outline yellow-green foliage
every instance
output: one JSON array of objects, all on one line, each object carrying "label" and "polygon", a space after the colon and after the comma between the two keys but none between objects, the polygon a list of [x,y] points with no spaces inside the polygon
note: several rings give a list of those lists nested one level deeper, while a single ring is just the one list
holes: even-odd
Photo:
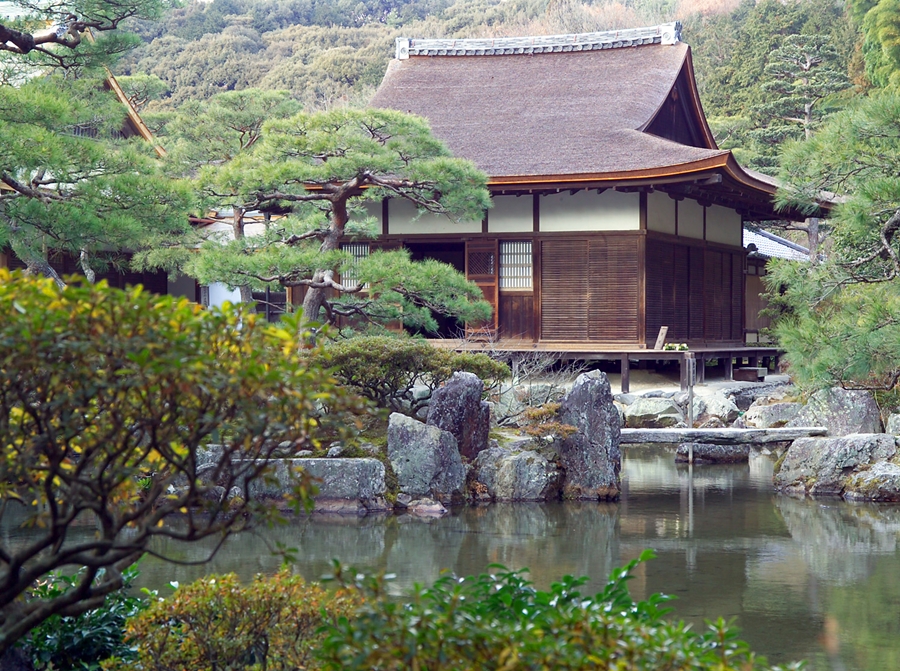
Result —
[{"label": "yellow-green foliage", "polygon": [[[152,538],[171,536],[186,540],[220,537],[273,513],[271,504],[254,496],[251,484],[265,477],[273,459],[286,452],[316,446],[324,426],[348,427],[348,398],[327,373],[299,357],[304,335],[295,328],[272,326],[234,307],[208,311],[186,300],[153,295],[138,287],[125,291],[71,280],[64,290],[48,279],[32,279],[0,269],[0,499],[0,523],[32,527],[31,543],[0,538],[0,613],[0,652],[57,611],[70,616],[98,605],[97,599],[122,585],[122,571],[141,556]],[[38,581],[53,569],[86,566],[70,589],[42,596],[32,592]],[[298,501],[309,498],[312,483],[298,472],[292,493]],[[218,449],[201,462],[197,451],[217,433]],[[163,523],[169,515],[182,514],[182,524],[176,527]],[[77,535],[71,529],[90,525],[94,533]]]},{"label": "yellow-green foliage", "polygon": [[177,590],[172,597],[158,601],[128,623],[126,636],[137,648],[140,668],[144,671],[247,669],[262,669],[273,671],[320,668],[313,656],[323,637],[317,632],[324,623],[336,623],[338,618],[351,616],[361,604],[361,598],[349,590],[327,591],[316,583],[308,583],[285,570],[271,577],[260,576],[243,586],[235,574],[208,576]]}]

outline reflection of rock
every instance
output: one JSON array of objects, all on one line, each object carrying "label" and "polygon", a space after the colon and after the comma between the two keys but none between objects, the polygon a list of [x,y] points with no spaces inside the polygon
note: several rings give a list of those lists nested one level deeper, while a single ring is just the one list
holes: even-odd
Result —
[{"label": "reflection of rock", "polygon": [[828,428],[829,436],[844,436],[857,433],[880,433],[882,428],[879,409],[870,392],[829,388],[815,393],[796,417],[787,424],[788,427],[800,427],[819,426]]},{"label": "reflection of rock", "polygon": [[705,443],[683,443],[678,446],[675,457],[676,462],[688,463],[692,453],[694,462],[699,464],[744,463],[749,460],[750,445],[721,445]]},{"label": "reflection of rock", "polygon": [[493,447],[480,453],[474,464],[476,481],[484,485],[491,499],[498,501],[541,501],[559,497],[560,474],[556,465],[534,451],[522,451],[518,452],[498,447]]},{"label": "reflection of rock", "polygon": [[592,371],[579,376],[572,388],[562,401],[558,416],[561,423],[575,427],[576,432],[559,441],[558,451],[561,465],[565,470],[563,496],[572,499],[612,500],[618,497],[620,489],[619,475],[621,460],[619,415],[614,405],[609,382],[605,374],[599,371]]},{"label": "reflection of rock", "polygon": [[803,557],[812,572],[819,577],[838,584],[851,584],[865,579],[871,571],[877,555],[892,555],[897,551],[900,534],[900,508],[865,504],[849,504],[837,501],[824,506],[821,501],[801,500],[776,496],[775,502],[795,543],[799,546]]},{"label": "reflection of rock", "polygon": [[864,473],[878,463],[894,458],[897,453],[895,438],[888,434],[856,434],[834,438],[805,438],[794,441],[785,455],[780,469],[775,475],[774,481],[776,489],[792,495],[807,495],[843,496],[850,498],[878,500],[900,500],[900,490],[891,488],[892,481],[900,486],[900,477],[893,476],[887,480],[875,481],[870,477],[865,477]]}]

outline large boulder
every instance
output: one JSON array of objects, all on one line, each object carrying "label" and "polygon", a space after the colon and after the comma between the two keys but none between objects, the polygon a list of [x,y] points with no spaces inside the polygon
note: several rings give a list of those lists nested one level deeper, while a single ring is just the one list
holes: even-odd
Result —
[{"label": "large boulder", "polygon": [[897,455],[896,437],[886,434],[873,434],[857,434],[826,438],[803,438],[794,441],[786,453],[774,479],[776,489],[791,495],[806,495],[843,496],[847,498],[860,498],[850,492],[864,493],[859,487],[872,485],[868,478],[860,476],[883,462],[893,461]]},{"label": "large boulder", "polygon": [[399,413],[392,413],[389,419],[387,452],[393,469],[397,477],[400,491],[414,499],[432,498],[444,504],[458,504],[464,501],[466,470],[461,460],[455,437],[450,433],[435,426],[427,425]]},{"label": "large boulder", "polygon": [[885,427],[885,432],[896,436],[900,436],[900,414],[891,413],[888,418]]},{"label": "large boulder", "polygon": [[561,475],[557,465],[536,452],[530,451],[514,451],[499,447],[491,447],[478,455],[474,465],[474,480],[486,487],[486,492],[493,501],[543,501],[559,497]]},{"label": "large boulder", "polygon": [[563,398],[558,415],[560,422],[574,427],[576,431],[560,441],[558,450],[561,465],[565,470],[563,496],[570,499],[609,500],[616,499],[620,491],[619,473],[621,464],[619,415],[614,403],[608,379],[602,371],[591,371],[578,377],[571,391]]},{"label": "large boulder", "polygon": [[830,436],[843,436],[859,433],[879,433],[882,429],[879,409],[872,395],[866,391],[847,390],[840,388],[829,388],[815,393],[796,417],[785,425],[789,427],[801,427],[818,426],[827,428]]},{"label": "large boulder", "polygon": [[297,458],[274,461],[273,478],[257,479],[251,483],[250,492],[253,497],[280,499],[289,494],[294,477],[291,470],[301,468],[316,481],[318,492],[314,497],[314,511],[347,514],[363,514],[390,511],[392,507],[385,499],[385,466],[379,460],[370,458],[339,458],[325,459]]},{"label": "large boulder", "polygon": [[434,392],[429,406],[426,423],[451,433],[456,439],[459,453],[472,461],[479,452],[487,448],[490,428],[490,405],[482,400],[483,382],[475,374],[464,372],[456,372],[445,384]]},{"label": "large boulder", "polygon": [[674,400],[666,398],[660,398],[640,397],[624,408],[625,425],[629,428],[665,428],[672,427],[684,422],[684,415]]},{"label": "large boulder", "polygon": [[734,402],[723,393],[717,390],[702,396],[695,396],[693,406],[694,413],[693,417],[695,422],[699,424],[705,424],[716,418],[724,424],[729,424],[739,417],[740,411]]},{"label": "large boulder", "polygon": [[753,405],[748,409],[743,418],[745,425],[752,428],[761,428],[761,429],[782,427],[794,420],[804,407],[802,404],[793,402],[778,402],[769,404]]}]

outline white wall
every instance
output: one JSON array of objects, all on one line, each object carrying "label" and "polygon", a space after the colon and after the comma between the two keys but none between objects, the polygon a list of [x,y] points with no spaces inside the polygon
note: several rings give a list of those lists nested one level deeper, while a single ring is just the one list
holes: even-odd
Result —
[{"label": "white wall", "polygon": [[697,201],[686,198],[678,202],[678,235],[681,236],[702,240],[704,236],[704,208]]},{"label": "white wall", "polygon": [[209,285],[209,299],[210,307],[215,306],[220,306],[227,301],[236,304],[241,302],[240,289],[232,289],[221,283],[216,282]]},{"label": "white wall", "polygon": [[664,192],[655,191],[648,193],[647,204],[648,208],[647,217],[647,226],[648,230],[656,231],[673,235],[676,234],[675,220],[676,208],[676,201]]},{"label": "white wall", "polygon": [[742,243],[742,216],[734,210],[716,205],[707,208],[706,217],[706,235],[708,241],[741,247]]},{"label": "white wall", "polygon": [[393,198],[388,201],[389,224],[388,229],[388,234],[430,234],[447,233],[451,234],[472,233],[480,233],[482,229],[482,221],[457,222],[446,216],[425,212],[416,218],[418,213],[416,207],[408,200],[397,198]]},{"label": "white wall", "polygon": [[493,196],[493,206],[488,213],[488,228],[490,233],[523,232],[533,232],[533,196],[528,194],[520,196]]},{"label": "white wall", "polygon": [[594,190],[583,190],[572,194],[568,191],[542,196],[540,202],[540,231],[595,231],[640,230],[640,198],[638,193],[623,193],[612,190],[606,190],[599,194]]}]

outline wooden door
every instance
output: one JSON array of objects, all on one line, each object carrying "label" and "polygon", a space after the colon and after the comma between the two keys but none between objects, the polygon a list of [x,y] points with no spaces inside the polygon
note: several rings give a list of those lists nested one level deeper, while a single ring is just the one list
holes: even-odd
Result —
[{"label": "wooden door", "polygon": [[492,306],[492,316],[486,323],[466,323],[466,337],[493,339],[497,336],[499,289],[499,244],[497,239],[490,240],[471,240],[466,242],[466,256],[465,271],[467,279],[475,284],[480,288],[485,300]]}]

